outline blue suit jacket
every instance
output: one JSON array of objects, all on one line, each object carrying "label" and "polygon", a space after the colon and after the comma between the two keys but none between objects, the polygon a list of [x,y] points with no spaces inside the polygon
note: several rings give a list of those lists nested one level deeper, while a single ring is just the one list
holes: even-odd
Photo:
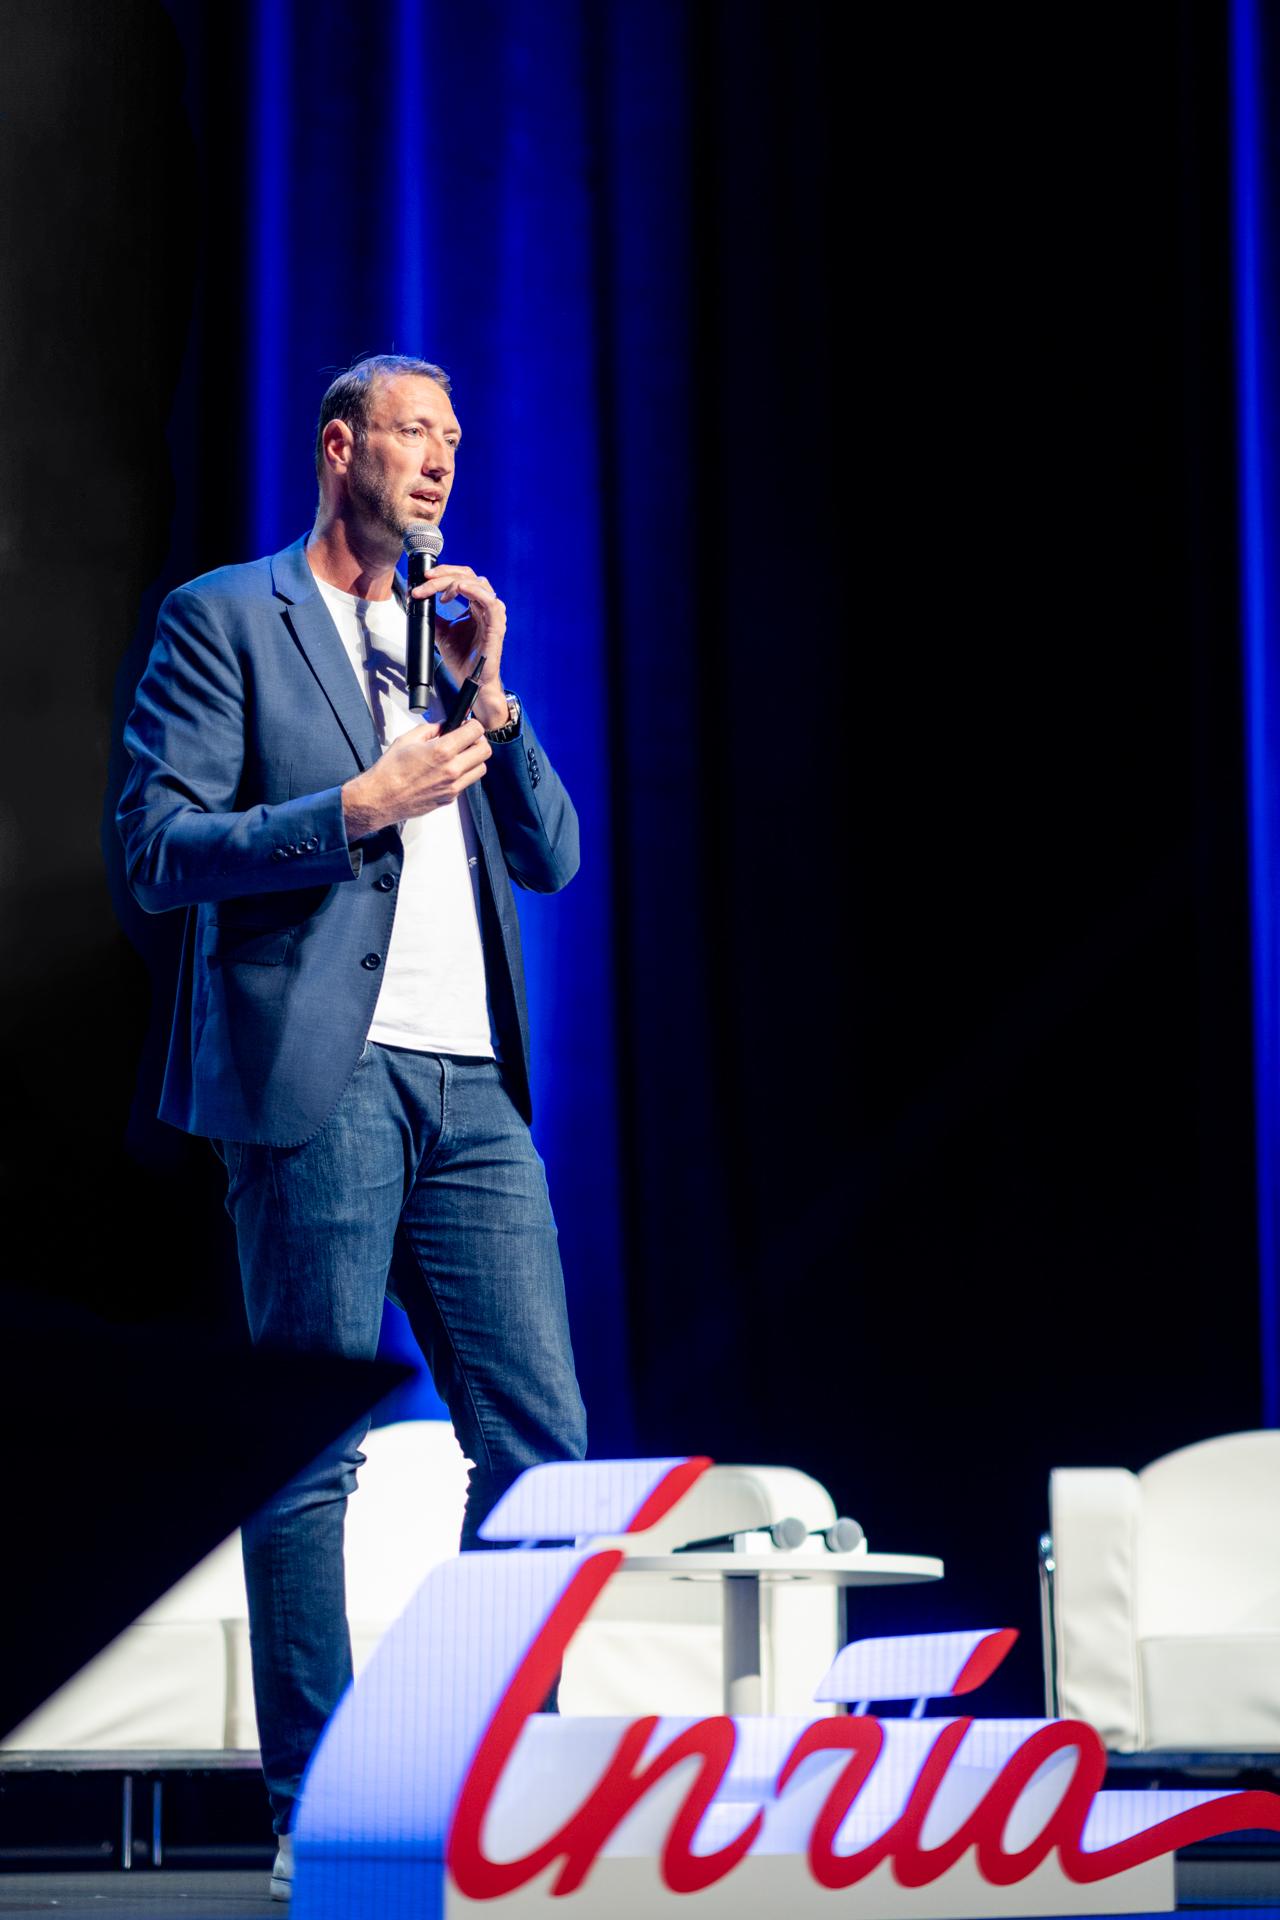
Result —
[{"label": "blue suit jacket", "polygon": [[[404,846],[394,826],[348,846],[341,802],[341,784],[378,759],[380,747],[366,700],[307,562],[304,539],[270,558],[220,569],[175,590],[161,608],[156,639],[124,736],[132,761],[117,815],[133,894],[148,912],[188,909],[176,1005],[160,1117],[195,1134],[280,1145],[300,1144],[331,1114],[360,1056],[380,986],[395,913]],[[482,919],[489,992],[512,1097],[529,1118],[528,1029],[518,925],[509,879],[538,892],[555,891],[571,878],[579,861],[575,810],[525,718],[516,740],[495,746],[483,779],[466,792],[483,857]]]}]

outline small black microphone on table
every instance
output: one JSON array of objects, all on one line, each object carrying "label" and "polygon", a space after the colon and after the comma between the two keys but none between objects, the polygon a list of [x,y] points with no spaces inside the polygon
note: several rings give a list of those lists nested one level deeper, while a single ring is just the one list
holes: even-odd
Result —
[{"label": "small black microphone on table", "polygon": [[[406,668],[410,712],[423,712],[429,707],[433,694],[436,616],[436,599],[435,595],[409,599]],[[408,556],[408,584],[411,589],[424,583],[443,548],[443,535],[435,527],[414,524],[404,534],[404,549]]]}]

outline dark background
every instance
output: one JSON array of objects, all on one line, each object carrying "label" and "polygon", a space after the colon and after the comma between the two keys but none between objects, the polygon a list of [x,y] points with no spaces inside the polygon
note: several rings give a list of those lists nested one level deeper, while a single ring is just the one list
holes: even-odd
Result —
[{"label": "dark background", "polygon": [[[427,267],[449,289],[436,339],[394,341],[470,371],[478,476],[522,426],[519,396],[555,385],[562,458],[589,453],[590,541],[547,485],[538,558],[518,587],[532,606],[573,609],[588,568],[597,709],[583,722],[570,653],[541,671],[539,725],[584,806],[600,926],[539,920],[547,1032],[565,1035],[590,997],[608,1066],[547,1042],[560,1078],[587,1078],[611,1131],[558,1121],[559,1085],[542,1104],[594,1448],[786,1462],[816,1473],[880,1547],[944,1554],[943,1589],[867,1602],[857,1624],[1021,1625],[1025,1641],[988,1705],[1038,1710],[1035,1549],[1052,1464],[1129,1464],[1260,1419],[1230,255],[1227,12],[1217,5],[856,11],[825,4],[514,5],[435,16],[422,124],[442,208]],[[211,1341],[239,1339],[237,1282],[213,1156],[152,1120],[178,929],[127,902],[109,818],[119,777],[118,727],[165,589],[197,571],[295,538],[310,500],[308,433],[290,428],[288,512],[265,524],[259,443],[279,441],[263,414],[261,178],[264,44],[286,47],[295,242],[280,292],[333,327],[290,366],[301,419],[335,364],[388,343],[377,266],[405,247],[382,203],[408,188],[370,149],[396,111],[408,7],[284,9],[278,44],[250,6],[56,0],[5,10],[2,532],[5,1191],[13,1281],[57,1308],[189,1333],[193,1375]],[[527,283],[505,414],[483,391],[515,221]],[[575,1251],[592,1192],[606,1195],[614,1256]],[[498,130],[518,103],[529,143],[494,159]],[[585,273],[540,280],[580,239]],[[57,1404],[56,1334],[37,1356]],[[352,207],[380,210],[354,245]]]}]

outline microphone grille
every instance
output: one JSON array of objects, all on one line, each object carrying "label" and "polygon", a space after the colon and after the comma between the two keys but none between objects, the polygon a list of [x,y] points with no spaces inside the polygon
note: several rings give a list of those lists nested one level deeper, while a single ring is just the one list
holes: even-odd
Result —
[{"label": "microphone grille", "polygon": [[857,1521],[842,1515],[826,1531],[824,1537],[829,1548],[833,1551],[842,1553],[853,1552],[865,1538],[863,1529]]},{"label": "microphone grille", "polygon": [[410,527],[403,536],[403,548],[406,553],[423,552],[433,560],[438,557],[444,547],[443,535],[437,528],[422,525]]}]

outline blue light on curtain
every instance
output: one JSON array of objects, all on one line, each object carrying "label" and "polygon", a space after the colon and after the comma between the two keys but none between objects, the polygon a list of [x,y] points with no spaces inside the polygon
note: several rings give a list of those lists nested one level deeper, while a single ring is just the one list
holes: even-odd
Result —
[{"label": "blue light on curtain", "polygon": [[1273,454],[1278,421],[1272,357],[1280,315],[1274,289],[1272,207],[1267,178],[1268,147],[1275,140],[1266,116],[1265,56],[1258,0],[1232,0],[1233,201],[1247,765],[1251,903],[1258,1216],[1264,1421],[1280,1425],[1280,1092],[1280,779],[1280,611],[1275,598],[1275,571],[1280,552],[1280,528]]},{"label": "blue light on curtain", "polygon": [[248,224],[248,295],[246,317],[250,335],[248,360],[250,419],[255,425],[253,457],[249,464],[250,551],[255,556],[268,549],[281,515],[285,449],[280,429],[280,376],[288,354],[282,251],[284,240],[287,169],[288,100],[280,92],[288,73],[287,6],[268,0],[253,15],[250,74],[249,171],[254,199]]},{"label": "blue light on curtain", "polygon": [[310,525],[315,499],[311,446],[318,400],[332,373],[363,353],[391,350],[423,355],[449,370],[465,443],[445,526],[446,556],[491,576],[510,609],[505,670],[571,791],[584,824],[584,868],[563,896],[521,900],[534,1050],[535,1131],[559,1218],[573,1330],[597,1450],[626,1450],[631,1431],[619,1182],[609,760],[612,689],[603,605],[596,193],[589,76],[590,8],[565,0],[532,10],[485,3],[436,9],[429,0],[378,0],[354,35],[346,0],[264,0],[252,10],[245,191],[247,486],[240,558],[272,552]]},{"label": "blue light on curtain", "polygon": [[[427,346],[432,324],[426,306],[427,276],[426,255],[432,233],[428,217],[430,185],[427,175],[431,123],[430,56],[432,21],[428,0],[396,0],[394,27],[395,48],[394,65],[395,110],[390,124],[393,167],[387,175],[397,189],[384,195],[383,207],[390,220],[383,236],[386,260],[393,263],[393,302],[389,350],[432,356]],[[411,235],[424,235],[424,245],[412,245]]]}]

